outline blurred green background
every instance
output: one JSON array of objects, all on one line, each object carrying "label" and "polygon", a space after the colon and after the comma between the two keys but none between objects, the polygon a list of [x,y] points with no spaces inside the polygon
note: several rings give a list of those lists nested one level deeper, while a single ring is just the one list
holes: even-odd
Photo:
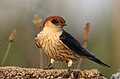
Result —
[{"label": "blurred green background", "polygon": [[[111,66],[111,69],[104,67],[101,66],[93,62],[88,60],[84,60],[81,65],[80,69],[84,70],[85,69],[97,69],[105,76],[109,78],[111,74],[116,72],[120,67],[120,61],[119,63],[120,57],[120,30],[120,1],[118,0],[0,0],[0,40],[1,38],[0,45],[0,62],[1,62],[4,56],[9,42],[8,43],[8,38],[12,30],[15,28],[17,29],[17,36],[15,40],[12,44],[10,51],[6,60],[3,66],[13,66],[30,67],[34,67],[38,68],[39,66],[40,61],[39,50],[36,46],[35,44],[34,37],[41,31],[33,24],[32,19],[33,21],[33,16],[36,14],[44,21],[45,18],[51,15],[58,15],[63,17],[66,21],[68,26],[64,28],[67,31],[77,39],[83,44],[83,29],[86,21],[88,20],[90,21],[90,25],[89,40],[87,49],[95,54],[99,58]],[[67,68],[66,64],[61,62],[57,62],[59,63],[54,64],[55,68]],[[49,63],[50,59],[43,53],[45,58],[41,61],[44,61],[44,67]],[[75,63],[72,68],[76,68],[78,63]]]}]

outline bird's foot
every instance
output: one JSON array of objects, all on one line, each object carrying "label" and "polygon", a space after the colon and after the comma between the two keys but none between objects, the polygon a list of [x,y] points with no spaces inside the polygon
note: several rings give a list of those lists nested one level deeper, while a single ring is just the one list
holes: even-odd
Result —
[{"label": "bird's foot", "polygon": [[68,67],[68,70],[66,75],[62,77],[65,78],[69,78],[71,76],[72,70],[71,72],[70,67]]},{"label": "bird's foot", "polygon": [[52,63],[48,63],[50,64],[45,68],[42,69],[46,70],[50,70],[55,68],[50,66],[53,64]]},{"label": "bird's foot", "polygon": [[42,69],[46,70],[50,70],[55,68],[53,67],[47,67]]},{"label": "bird's foot", "polygon": [[63,78],[69,78],[71,75],[72,71],[68,72],[65,76],[64,74]]}]

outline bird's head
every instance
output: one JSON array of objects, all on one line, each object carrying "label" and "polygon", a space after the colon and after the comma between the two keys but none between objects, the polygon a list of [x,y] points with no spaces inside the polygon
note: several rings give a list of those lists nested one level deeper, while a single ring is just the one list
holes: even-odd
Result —
[{"label": "bird's head", "polygon": [[46,19],[44,22],[43,27],[50,27],[53,28],[51,27],[63,28],[63,26],[66,26],[65,21],[62,17],[58,16],[50,16],[47,18]]}]

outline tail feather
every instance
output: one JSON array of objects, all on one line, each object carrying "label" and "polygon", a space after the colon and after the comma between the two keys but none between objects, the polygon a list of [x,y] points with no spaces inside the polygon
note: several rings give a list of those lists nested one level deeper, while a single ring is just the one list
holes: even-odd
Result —
[{"label": "tail feather", "polygon": [[105,66],[109,68],[110,68],[110,66],[104,63],[100,60],[98,58],[94,57],[95,58],[88,58],[91,60],[103,66]]}]

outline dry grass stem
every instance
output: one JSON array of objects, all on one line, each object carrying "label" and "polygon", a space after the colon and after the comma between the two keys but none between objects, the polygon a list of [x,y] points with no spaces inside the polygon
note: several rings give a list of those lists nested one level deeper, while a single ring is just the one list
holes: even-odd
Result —
[{"label": "dry grass stem", "polygon": [[0,36],[0,49],[1,47],[1,42],[2,38]]},{"label": "dry grass stem", "polygon": [[[86,21],[84,29],[84,47],[87,48],[88,42],[88,34],[90,27],[90,22],[88,21]],[[82,60],[79,60],[79,62],[77,66],[77,69],[80,67]]]},{"label": "dry grass stem", "polygon": [[7,50],[3,59],[1,63],[1,65],[3,65],[8,55],[12,42],[9,42],[7,49]]},{"label": "dry grass stem", "polygon": [[[42,29],[41,23],[42,19],[38,19],[40,18],[36,15],[34,15],[34,18],[33,23],[39,28],[40,28],[41,31]],[[43,51],[41,47],[39,50],[39,54],[40,64],[40,68],[43,68]]]},{"label": "dry grass stem", "polygon": [[39,28],[40,28],[41,31],[42,29],[41,23],[42,19],[38,19],[40,18],[36,15],[34,15],[34,18],[33,23]]},{"label": "dry grass stem", "polygon": [[11,45],[14,40],[16,36],[16,29],[13,29],[13,30],[8,39],[9,40],[9,44],[8,45],[7,50],[3,59],[1,63],[1,65],[3,65],[7,57],[10,50]]},{"label": "dry grass stem", "polygon": [[10,41],[8,42],[13,42],[16,36],[16,29],[13,29],[12,33],[10,35],[8,40]]},{"label": "dry grass stem", "polygon": [[84,31],[84,46],[86,49],[88,42],[88,34],[90,27],[90,22],[88,20],[85,24]]},{"label": "dry grass stem", "polygon": [[1,45],[2,38],[0,36],[0,43]]},{"label": "dry grass stem", "polygon": [[39,48],[39,58],[40,62],[39,65],[40,63],[40,68],[43,68],[44,62],[43,64],[44,59],[43,61],[44,56],[43,53],[43,49],[41,48]]},{"label": "dry grass stem", "polygon": [[0,43],[2,39],[0,36]]}]

